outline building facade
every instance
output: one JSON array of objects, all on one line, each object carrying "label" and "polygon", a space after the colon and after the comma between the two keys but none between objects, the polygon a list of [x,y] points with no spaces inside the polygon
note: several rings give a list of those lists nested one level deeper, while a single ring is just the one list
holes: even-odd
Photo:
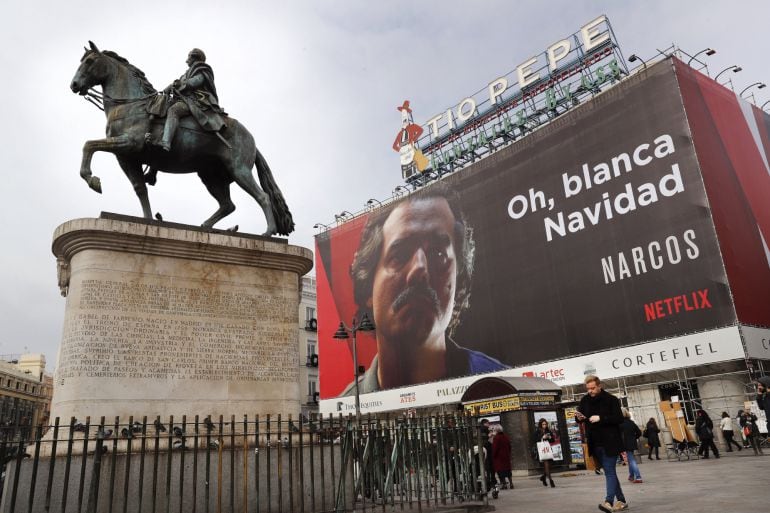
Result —
[{"label": "building facade", "polygon": [[45,358],[43,354],[9,355],[0,360],[0,425],[3,429],[3,436],[6,440],[14,438],[17,434],[28,436],[37,425],[47,426],[50,419],[50,406],[52,394],[52,377],[45,372]]},{"label": "building facade", "polygon": [[303,276],[302,283],[299,310],[299,317],[300,323],[298,331],[298,337],[300,360],[300,391],[301,413],[308,419],[314,414],[318,413],[319,398],[318,375],[318,346],[316,300],[316,279],[312,276]]},{"label": "building facade", "polygon": [[[485,134],[486,145],[459,148],[453,159],[464,159],[449,176],[394,197],[317,235],[317,274],[320,317],[322,413],[355,412],[354,398],[344,391],[353,378],[350,349],[332,340],[338,318],[350,318],[376,298],[364,280],[354,283],[349,271],[367,236],[386,229],[382,220],[442,194],[465,225],[474,265],[459,321],[449,334],[457,345],[499,360],[504,368],[474,371],[471,365],[429,380],[391,372],[389,388],[370,381],[360,400],[361,412],[456,410],[465,390],[484,375],[545,377],[563,388],[564,401],[582,397],[584,375],[599,375],[642,425],[653,417],[663,426],[665,402],[681,403],[681,416],[691,425],[699,408],[715,419],[751,406],[756,391],[752,381],[770,370],[770,257],[767,251],[770,229],[768,156],[770,152],[770,115],[678,58],[673,56],[614,79],[615,84],[551,112],[548,123],[532,126],[511,122]],[[368,369],[377,362],[382,373],[384,356],[411,364],[409,348],[391,343],[392,352],[378,353],[385,322],[394,322],[371,306],[377,331],[359,336],[356,360]],[[497,144],[493,158],[482,152]],[[459,134],[479,127],[458,127]]]}]

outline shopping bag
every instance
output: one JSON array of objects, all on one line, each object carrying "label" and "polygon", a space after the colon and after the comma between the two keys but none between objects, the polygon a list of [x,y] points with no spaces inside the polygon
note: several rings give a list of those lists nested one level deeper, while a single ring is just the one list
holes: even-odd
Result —
[{"label": "shopping bag", "polygon": [[540,461],[553,460],[553,452],[551,446],[549,442],[542,441],[537,443],[538,456]]}]

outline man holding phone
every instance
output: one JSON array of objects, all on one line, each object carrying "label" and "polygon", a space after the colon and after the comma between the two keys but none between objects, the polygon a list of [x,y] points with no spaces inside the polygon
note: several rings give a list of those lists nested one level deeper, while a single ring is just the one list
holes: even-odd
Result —
[{"label": "man holding phone", "polygon": [[619,426],[624,421],[619,399],[604,390],[601,380],[596,375],[588,375],[584,380],[587,393],[581,400],[575,417],[576,421],[585,424],[589,455],[596,458],[604,469],[606,484],[606,499],[597,507],[606,513],[629,509],[617,476],[616,469],[616,462],[619,454],[624,450]]}]

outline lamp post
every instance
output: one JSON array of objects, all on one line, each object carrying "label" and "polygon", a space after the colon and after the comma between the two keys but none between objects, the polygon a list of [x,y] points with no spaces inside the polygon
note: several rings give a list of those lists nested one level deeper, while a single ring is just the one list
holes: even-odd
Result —
[{"label": "lamp post", "polygon": [[354,215],[350,212],[346,210],[344,210],[339,214],[335,214],[335,221],[338,223],[342,221],[343,221],[349,217],[353,217]]},{"label": "lamp post", "polygon": [[629,62],[636,62],[637,60],[641,61],[644,68],[646,69],[647,66],[645,61],[639,57],[635,54],[631,54],[628,59]]},{"label": "lamp post", "polygon": [[714,50],[710,48],[706,48],[698,52],[694,55],[688,60],[687,65],[689,66],[692,61],[696,59],[697,56],[703,53],[704,53],[708,56],[710,56],[716,53],[716,50]]},{"label": "lamp post", "polygon": [[760,110],[764,111],[765,106],[769,104],[770,104],[770,100],[768,101],[767,101],[761,105]]},{"label": "lamp post", "polygon": [[393,195],[396,199],[397,198],[404,194],[409,194],[409,189],[403,186],[398,185],[400,186],[395,187],[393,191]]},{"label": "lamp post", "polygon": [[375,208],[375,205],[379,206],[377,207],[382,207],[382,203],[378,200],[374,198],[370,198],[366,203],[366,207],[371,210],[371,209]]},{"label": "lamp post", "polygon": [[735,73],[742,71],[742,67],[741,67],[737,65],[733,65],[724,69],[717,74],[713,80],[718,81],[719,76],[728,71],[731,70]]},{"label": "lamp post", "polygon": [[359,381],[359,369],[357,355],[356,333],[359,331],[370,332],[375,330],[375,325],[372,323],[365,312],[359,324],[354,317],[351,326],[346,326],[341,320],[339,326],[333,337],[334,339],[345,340],[350,338],[349,334],[352,335],[353,352],[354,374],[355,404],[356,423],[360,424],[360,404]]},{"label": "lamp post", "polygon": [[766,87],[766,84],[762,82],[756,82],[752,84],[743,89],[739,95],[742,99],[744,93],[753,87],[756,86],[760,89]]},{"label": "lamp post", "polygon": [[321,223],[317,223],[312,227],[315,229],[319,229],[323,228],[324,230],[328,230],[329,228],[329,226],[325,224]]}]

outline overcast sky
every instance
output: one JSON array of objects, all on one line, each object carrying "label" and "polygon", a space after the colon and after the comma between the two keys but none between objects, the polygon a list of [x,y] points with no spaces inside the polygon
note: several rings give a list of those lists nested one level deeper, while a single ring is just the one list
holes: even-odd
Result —
[{"label": "overcast sky", "polygon": [[[770,61],[766,39],[770,2],[662,1],[626,2],[548,1],[293,1],[183,2],[11,1],[5,2],[0,24],[0,56],[4,121],[0,133],[2,153],[2,264],[0,268],[0,354],[44,352],[52,372],[60,339],[65,301],[59,294],[51,245],[54,228],[74,218],[97,217],[102,210],[141,216],[140,203],[112,155],[100,153],[93,158],[92,170],[102,179],[103,195],[92,192],[78,174],[83,141],[104,136],[104,114],[68,89],[88,40],[121,54],[144,71],[155,87],[160,90],[186,70],[185,57],[192,47],[202,48],[215,72],[220,104],[252,132],[291,208],[297,227],[289,243],[313,248],[314,223],[333,224],[335,212],[361,210],[369,198],[386,199],[401,181],[398,156],[390,147],[401,123],[396,107],[409,98],[418,124],[445,110],[600,15],[607,14],[624,53],[649,58],[674,43],[690,54],[711,46],[719,53],[706,59],[713,74],[736,63],[744,70],[733,77],[736,90],[757,81],[770,81]],[[169,221],[200,225],[217,207],[195,175],[162,175],[150,193],[152,208]],[[265,229],[264,217],[253,200],[233,186],[236,212],[216,225],[223,229],[238,223],[241,232],[260,233]],[[769,88],[756,92],[759,105],[770,99]]]}]

